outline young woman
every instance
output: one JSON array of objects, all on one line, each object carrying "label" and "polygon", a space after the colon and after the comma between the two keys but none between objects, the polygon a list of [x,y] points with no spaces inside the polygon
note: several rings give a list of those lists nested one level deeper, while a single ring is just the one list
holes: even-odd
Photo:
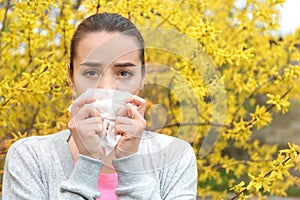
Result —
[{"label": "young woman", "polygon": [[[71,42],[71,52],[69,70],[70,81],[76,96],[71,108],[71,119],[68,125],[69,129],[52,135],[26,138],[18,141],[11,146],[6,158],[3,185],[3,200],[20,199],[36,200],[41,199],[73,199],[103,199],[107,200],[120,199],[151,199],[155,200],[164,199],[196,199],[197,177],[196,161],[194,153],[189,144],[183,141],[172,137],[143,130],[146,124],[144,118],[145,100],[138,96],[138,92],[143,86],[145,75],[144,46],[143,38],[133,23],[127,19],[117,14],[102,13],[93,15],[82,21],[76,30]],[[97,93],[98,89],[118,91],[120,93],[126,92],[132,94],[125,102],[123,107],[117,111],[114,121],[114,134],[120,138],[113,150],[107,155],[99,138],[103,138],[103,120],[101,111],[94,106],[98,98]]]}]

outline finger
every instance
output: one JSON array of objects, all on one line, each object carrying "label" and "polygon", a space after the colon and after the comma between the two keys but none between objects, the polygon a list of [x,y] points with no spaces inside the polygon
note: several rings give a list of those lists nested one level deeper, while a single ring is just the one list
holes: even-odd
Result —
[{"label": "finger", "polygon": [[88,136],[88,137],[92,136],[96,134],[98,135],[101,134],[102,130],[102,124],[86,124],[85,122],[81,121],[76,123],[75,123],[70,127],[69,128],[73,130],[75,129],[76,131],[76,135],[81,135],[83,138]]},{"label": "finger", "polygon": [[[98,124],[84,124],[82,128],[84,132],[86,130],[91,130],[92,132],[90,136],[96,135],[99,136],[102,134],[102,126]],[[88,136],[89,138],[89,135],[85,135],[83,136]]]},{"label": "finger", "polygon": [[95,88],[89,88],[82,94],[73,101],[71,109],[72,111],[72,113],[76,114],[80,108],[86,104],[89,104],[94,102],[99,98],[101,98],[103,94],[101,94],[95,90],[97,89]]},{"label": "finger", "polygon": [[121,124],[132,125],[133,124],[133,120],[127,117],[125,117],[117,116],[115,120],[116,125],[117,124]]},{"label": "finger", "polygon": [[87,89],[87,90],[75,99],[72,104],[71,111],[73,115],[75,115],[83,105],[91,103],[96,101],[96,99],[92,99],[93,95],[91,95],[92,91],[91,89]]},{"label": "finger", "polygon": [[135,138],[141,138],[143,133],[144,128],[135,126],[122,124],[120,125],[115,126],[115,135],[119,135],[123,136],[121,137],[121,141],[124,136],[128,138],[132,137]]},{"label": "finger", "polygon": [[90,117],[92,118],[88,118],[82,121],[84,124],[95,124],[102,125],[103,121],[102,123],[102,118],[100,117]]},{"label": "finger", "polygon": [[134,136],[136,131],[136,127],[131,125],[123,124],[118,124],[120,125],[116,125],[115,128],[115,135],[130,135]]},{"label": "finger", "polygon": [[104,152],[100,143],[100,138],[102,134],[102,129],[96,124],[92,124],[94,125],[87,125],[81,126],[80,124],[77,128],[77,131],[72,131],[72,135],[77,146],[81,151],[82,154],[85,155],[91,156],[97,158],[101,158],[103,154],[100,152]]},{"label": "finger", "polygon": [[92,104],[86,104],[82,106],[77,112],[78,113],[73,114],[73,111],[71,111],[76,121],[81,121],[81,120],[93,117],[100,117],[101,115],[99,110]]},{"label": "finger", "polygon": [[136,95],[132,95],[128,100],[128,103],[131,103],[137,106],[137,110],[139,111],[142,116],[144,115],[146,107],[146,100]]},{"label": "finger", "polygon": [[127,112],[128,109],[126,105],[125,106],[119,109],[117,113],[117,116],[124,117],[128,117],[127,114],[128,110]]},{"label": "finger", "polygon": [[[126,117],[131,119],[136,120],[143,124],[143,125],[147,123],[146,122],[143,116],[138,112],[137,107],[131,104],[127,104],[127,105],[120,109],[117,114],[117,118],[116,119],[119,117]],[[131,123],[128,120],[124,123]]]},{"label": "finger", "polygon": [[137,107],[136,106],[131,104],[127,104],[126,106],[127,110],[127,116],[132,119],[140,121],[143,121],[144,119],[143,115],[139,112]]}]

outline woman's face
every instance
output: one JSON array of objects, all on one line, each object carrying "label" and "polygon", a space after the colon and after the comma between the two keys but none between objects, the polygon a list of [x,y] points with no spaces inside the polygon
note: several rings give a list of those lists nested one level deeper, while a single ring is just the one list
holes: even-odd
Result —
[{"label": "woman's face", "polygon": [[71,81],[78,97],[81,94],[89,88],[115,89],[129,92],[133,94],[137,94],[139,90],[143,85],[144,78],[141,71],[140,49],[134,37],[121,34],[118,32],[99,32],[97,33],[90,33],[85,35],[79,42],[76,48],[76,55],[73,61],[74,65],[74,70],[73,77],[71,77]]}]

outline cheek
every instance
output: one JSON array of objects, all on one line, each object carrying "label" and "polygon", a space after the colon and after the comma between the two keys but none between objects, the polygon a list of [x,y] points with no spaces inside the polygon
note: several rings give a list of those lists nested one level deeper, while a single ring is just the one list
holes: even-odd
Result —
[{"label": "cheek", "polygon": [[76,96],[78,96],[84,92],[89,88],[95,88],[97,85],[88,81],[84,80],[85,79],[81,76],[75,76],[75,81],[74,79],[75,85]]},{"label": "cheek", "polygon": [[120,80],[116,86],[116,89],[119,90],[128,92],[133,94],[137,94],[139,90],[142,85],[141,86],[142,82],[142,77],[140,76],[138,77],[134,77],[130,79]]},{"label": "cheek", "polygon": [[78,77],[75,81],[75,86],[76,96],[78,96],[84,92],[85,91],[85,87],[86,87],[82,82],[81,84],[80,80],[78,80]]}]

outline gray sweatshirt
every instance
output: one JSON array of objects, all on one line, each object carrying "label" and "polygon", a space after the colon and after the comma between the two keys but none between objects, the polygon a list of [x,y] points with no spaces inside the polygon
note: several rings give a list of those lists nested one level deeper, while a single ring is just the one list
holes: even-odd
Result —
[{"label": "gray sweatshirt", "polygon": [[[60,200],[64,199],[77,200],[87,199],[92,200],[102,195],[97,191],[98,177],[99,172],[103,166],[103,161],[97,160],[79,154],[76,166],[74,168],[74,162],[67,142],[70,136],[70,132],[66,130],[52,135],[29,137],[18,141],[13,144],[8,151],[5,163],[3,182],[3,200],[13,200],[17,199],[32,200]],[[151,132],[145,131],[137,153],[120,159],[113,160],[113,165],[118,175],[118,186],[116,190],[116,194],[120,200],[134,199],[137,200],[149,199],[158,200],[163,199],[167,200],[171,199],[186,200],[196,199],[197,177],[196,159],[193,151],[190,145],[182,140],[168,136]]]}]

